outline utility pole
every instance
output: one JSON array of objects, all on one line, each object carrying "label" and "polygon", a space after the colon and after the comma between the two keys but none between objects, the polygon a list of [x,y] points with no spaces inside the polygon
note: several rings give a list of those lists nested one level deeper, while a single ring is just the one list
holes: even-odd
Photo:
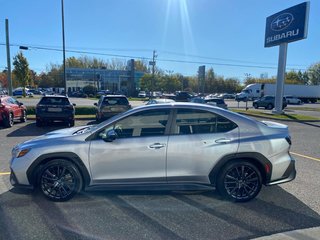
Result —
[{"label": "utility pole", "polygon": [[155,81],[155,69],[156,61],[155,63],[156,56],[157,58],[156,52],[157,51],[153,50],[153,56],[152,61],[149,62],[149,65],[152,65],[152,73],[151,88],[151,97],[152,97],[154,89]]},{"label": "utility pole", "polygon": [[61,0],[61,4],[62,18],[62,32],[63,48],[63,78],[65,94],[67,97],[67,91],[66,74],[65,57],[65,39],[64,22],[64,2],[65,1]]},{"label": "utility pole", "polygon": [[7,58],[7,78],[9,90],[9,96],[12,96],[12,84],[11,73],[11,69],[10,52],[9,35],[9,24],[8,19],[5,20],[6,36],[6,42]]}]

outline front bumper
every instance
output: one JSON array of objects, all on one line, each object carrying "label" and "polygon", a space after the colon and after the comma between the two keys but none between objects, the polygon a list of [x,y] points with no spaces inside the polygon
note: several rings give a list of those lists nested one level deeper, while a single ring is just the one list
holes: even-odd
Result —
[{"label": "front bumper", "polygon": [[28,185],[19,183],[19,182],[15,174],[11,168],[10,178],[10,182],[13,187],[24,188],[28,189],[32,189],[35,188],[31,185]]}]

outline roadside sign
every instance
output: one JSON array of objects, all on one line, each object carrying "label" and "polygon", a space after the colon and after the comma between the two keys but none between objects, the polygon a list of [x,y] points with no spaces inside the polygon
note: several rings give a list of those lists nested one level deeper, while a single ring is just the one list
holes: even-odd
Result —
[{"label": "roadside sign", "polygon": [[266,19],[265,42],[265,47],[270,47],[303,39],[307,37],[308,27],[308,22],[309,10],[310,2],[305,2],[284,10],[270,16]]}]

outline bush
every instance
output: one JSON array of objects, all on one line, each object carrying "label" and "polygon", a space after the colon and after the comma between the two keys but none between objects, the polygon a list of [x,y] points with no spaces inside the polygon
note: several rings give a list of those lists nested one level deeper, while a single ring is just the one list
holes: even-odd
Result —
[{"label": "bush", "polygon": [[[95,115],[96,111],[96,108],[94,107],[76,106],[75,109],[75,114],[78,115]],[[35,112],[35,107],[33,106],[31,107],[27,107],[27,115],[33,115],[37,114]]]}]

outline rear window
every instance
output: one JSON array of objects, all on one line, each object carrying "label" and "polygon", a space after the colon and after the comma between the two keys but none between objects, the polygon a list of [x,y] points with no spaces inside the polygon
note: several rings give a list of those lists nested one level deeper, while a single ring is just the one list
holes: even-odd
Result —
[{"label": "rear window", "polygon": [[218,104],[224,104],[224,100],[222,99],[211,99],[206,102],[214,102]]},{"label": "rear window", "polygon": [[43,98],[42,98],[40,102],[39,103],[39,104],[44,105],[70,105],[70,103],[68,99],[68,98],[52,97],[45,97]]},{"label": "rear window", "polygon": [[103,99],[102,105],[129,105],[129,103],[127,99],[128,98],[120,97],[107,97]]}]

